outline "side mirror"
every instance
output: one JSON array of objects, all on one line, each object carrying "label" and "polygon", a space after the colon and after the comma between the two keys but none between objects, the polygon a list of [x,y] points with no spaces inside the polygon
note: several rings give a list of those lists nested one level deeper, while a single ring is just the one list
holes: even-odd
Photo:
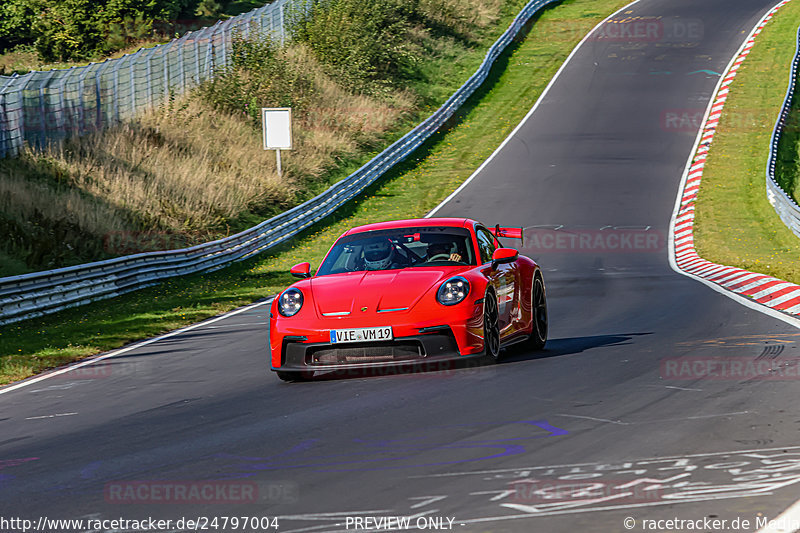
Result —
[{"label": "side mirror", "polygon": [[511,263],[517,260],[519,256],[519,252],[517,250],[509,248],[497,248],[493,254],[492,259],[492,268],[496,269],[498,265],[503,264]]},{"label": "side mirror", "polygon": [[310,263],[306,262],[292,266],[290,270],[291,275],[295,277],[303,279],[311,277],[310,270]]}]

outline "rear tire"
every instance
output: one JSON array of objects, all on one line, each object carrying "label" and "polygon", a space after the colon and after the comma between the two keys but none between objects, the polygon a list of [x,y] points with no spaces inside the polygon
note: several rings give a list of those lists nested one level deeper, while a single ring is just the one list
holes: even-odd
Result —
[{"label": "rear tire", "polygon": [[534,278],[531,290],[531,296],[532,304],[531,308],[532,320],[532,327],[528,342],[530,347],[538,350],[543,349],[546,343],[548,334],[548,319],[546,297],[546,293],[542,277],[537,273]]},{"label": "rear tire", "polygon": [[500,338],[499,319],[497,301],[496,297],[491,292],[487,292],[484,301],[484,360],[489,363],[495,363],[499,361],[500,357]]}]

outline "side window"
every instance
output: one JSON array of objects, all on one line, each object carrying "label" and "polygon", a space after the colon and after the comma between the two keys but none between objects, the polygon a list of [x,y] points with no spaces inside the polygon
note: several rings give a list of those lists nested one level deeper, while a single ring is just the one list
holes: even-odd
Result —
[{"label": "side window", "polygon": [[484,228],[477,228],[476,233],[480,255],[481,263],[486,263],[491,261],[493,253],[496,249],[494,236]]}]

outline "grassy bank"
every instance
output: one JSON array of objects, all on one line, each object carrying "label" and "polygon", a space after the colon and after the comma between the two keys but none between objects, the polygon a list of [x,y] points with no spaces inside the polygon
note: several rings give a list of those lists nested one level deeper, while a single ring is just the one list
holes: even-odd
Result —
[{"label": "grassy bank", "polygon": [[705,168],[697,205],[695,228],[696,246],[700,256],[716,263],[731,265],[800,283],[800,240],[781,221],[767,200],[765,188],[765,168],[772,130],[787,89],[789,68],[794,54],[797,24],[800,19],[800,4],[792,2],[783,7],[759,35],[754,46],[733,82]]},{"label": "grassy bank", "polygon": [[[568,0],[562,4],[546,10],[536,21],[526,39],[517,41],[498,61],[490,79],[466,104],[450,128],[440,132],[357,201],[291,243],[267,255],[217,272],[171,280],[159,286],[111,300],[4,327],[0,336],[0,383],[20,379],[52,367],[185,325],[276,293],[292,282],[287,270],[293,264],[307,259],[316,266],[334,238],[349,227],[370,222],[424,215],[470,175],[501,142],[528,111],[574,46],[591,27],[628,1]],[[507,24],[511,16],[505,16],[501,23]]]},{"label": "grassy bank", "polygon": [[[525,2],[521,0],[477,0],[466,11],[461,0],[328,0],[311,11],[312,16],[293,25],[295,37],[287,48],[267,41],[234,40],[231,64],[200,88],[130,122],[41,150],[25,150],[19,158],[0,160],[0,231],[9,237],[0,242],[0,251],[8,260],[0,261],[0,276],[73,265],[133,253],[190,245],[233,234],[306,200],[358,167],[447,98],[479,63],[486,49]],[[262,150],[260,107],[293,107],[293,150],[283,153],[284,176],[277,177],[274,153]]]}]

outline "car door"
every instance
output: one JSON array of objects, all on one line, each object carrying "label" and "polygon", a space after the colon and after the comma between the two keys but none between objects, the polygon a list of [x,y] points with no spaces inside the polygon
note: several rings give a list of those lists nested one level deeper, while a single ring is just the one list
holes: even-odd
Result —
[{"label": "car door", "polygon": [[497,269],[491,269],[492,254],[500,245],[496,238],[484,227],[478,226],[476,230],[476,234],[481,262],[486,268],[487,275],[496,293],[498,306],[498,316],[501,335],[501,340],[516,332],[515,326],[519,318],[519,297],[518,268],[516,262],[498,265]]}]

